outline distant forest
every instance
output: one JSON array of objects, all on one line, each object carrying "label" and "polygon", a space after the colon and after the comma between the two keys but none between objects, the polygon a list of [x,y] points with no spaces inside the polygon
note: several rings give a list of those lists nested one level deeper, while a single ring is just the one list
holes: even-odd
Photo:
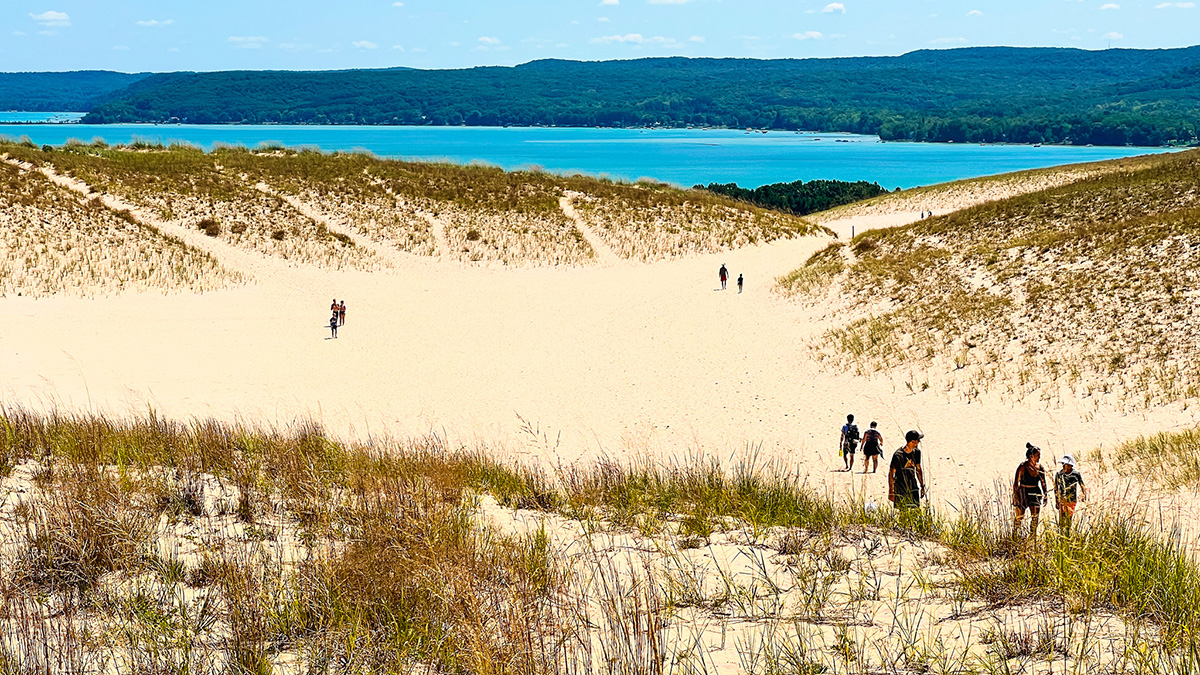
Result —
[{"label": "distant forest", "polygon": [[[247,71],[155,74],[98,95],[87,103],[88,123],[132,122],[344,124],[575,126],[712,126],[765,129],[835,131],[875,134],[886,140],[1137,145],[1196,144],[1200,132],[1200,47],[1163,50],[1085,50],[1000,47],[918,51],[896,57],[770,60],[661,58],[596,62],[543,60],[512,67],[483,67],[457,70]],[[10,100],[4,79],[0,78],[0,100]]]},{"label": "distant forest", "polygon": [[86,112],[102,97],[123,89],[133,83],[145,78],[148,74],[129,74],[106,71],[76,71],[60,73],[0,73],[0,110],[12,110],[46,112]]},{"label": "distant forest", "polygon": [[753,189],[742,188],[735,183],[722,184],[696,185],[694,189],[702,189],[763,207],[802,216],[877,196],[889,192],[878,184],[864,181],[850,182],[831,180],[814,180],[806,183],[802,181],[770,184]]}]

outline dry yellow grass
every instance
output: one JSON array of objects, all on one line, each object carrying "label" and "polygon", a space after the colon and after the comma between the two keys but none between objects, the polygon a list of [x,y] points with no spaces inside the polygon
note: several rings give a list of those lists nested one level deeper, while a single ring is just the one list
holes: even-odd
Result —
[{"label": "dry yellow grass", "polygon": [[33,171],[26,171],[5,162],[0,164],[0,294],[38,297],[59,294],[95,296],[128,291],[208,291],[239,282],[241,277],[222,268],[211,256],[196,250],[139,221],[127,212],[114,212],[95,199],[83,199]]}]

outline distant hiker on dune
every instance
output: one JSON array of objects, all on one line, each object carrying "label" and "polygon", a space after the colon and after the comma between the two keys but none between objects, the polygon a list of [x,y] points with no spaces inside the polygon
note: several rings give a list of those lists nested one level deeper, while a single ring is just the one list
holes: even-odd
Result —
[{"label": "distant hiker on dune", "polygon": [[1014,478],[1013,489],[1013,502],[1015,510],[1014,523],[1014,533],[1020,528],[1025,512],[1029,512],[1031,517],[1029,539],[1035,538],[1039,521],[1040,513],[1047,492],[1046,473],[1039,463],[1040,459],[1040,449],[1030,443],[1026,443],[1026,460],[1017,467]]},{"label": "distant hiker on dune", "polygon": [[336,298],[332,300],[330,309],[333,314],[337,315],[339,309],[339,305]]},{"label": "distant hiker on dune", "polygon": [[727,268],[723,262],[719,270],[719,278],[721,286],[721,290],[725,290],[727,282],[728,276],[728,272]]},{"label": "distant hiker on dune", "polygon": [[331,339],[337,339],[338,321],[338,312],[333,312],[329,321],[329,326],[331,330]]},{"label": "distant hiker on dune", "polygon": [[877,472],[878,459],[882,452],[883,437],[877,429],[877,422],[872,421],[863,436],[861,450],[864,456],[863,470],[862,473],[867,473],[868,464],[874,463],[870,473]]},{"label": "distant hiker on dune", "polygon": [[915,430],[911,430],[905,435],[906,445],[895,451],[891,460],[888,477],[889,499],[897,509],[919,508],[921,497],[927,495],[921,463],[921,452],[918,446],[923,436]]},{"label": "distant hiker on dune", "polygon": [[743,290],[744,280],[743,275],[739,274],[737,281],[738,293],[741,294]]},{"label": "distant hiker on dune", "polygon": [[337,313],[339,326],[344,325],[346,310],[346,305],[344,299],[338,304]]},{"label": "distant hiker on dune", "polygon": [[854,457],[860,438],[860,432],[857,426],[854,422],[854,415],[850,413],[847,417],[847,422],[841,429],[841,435],[839,443],[840,453],[844,461],[845,468],[841,471],[851,471],[854,463]]}]

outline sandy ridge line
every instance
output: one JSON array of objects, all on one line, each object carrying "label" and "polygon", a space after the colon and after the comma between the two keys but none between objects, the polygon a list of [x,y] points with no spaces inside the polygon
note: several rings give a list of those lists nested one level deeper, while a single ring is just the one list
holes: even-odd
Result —
[{"label": "sandy ridge line", "polygon": [[297,197],[276,191],[266,183],[260,182],[253,186],[259,191],[282,200],[302,215],[322,225],[332,232],[349,237],[354,245],[370,252],[392,268],[399,268],[410,264],[419,257],[378,243],[357,233],[349,226],[333,218]]},{"label": "sandy ridge line", "polygon": [[213,256],[222,265],[245,276],[246,281],[257,283],[270,264],[266,259],[243,251],[234,246],[176,223],[163,220],[151,212],[126,202],[115,195],[94,191],[90,185],[79,179],[58,173],[50,166],[37,166],[11,158],[5,154],[0,156],[0,160],[25,171],[37,171],[55,184],[79,195],[85,199],[99,197],[104,206],[113,211],[128,211],[142,224],[156,229],[163,234],[174,238],[193,248]]},{"label": "sandy ridge line", "polygon": [[577,192],[567,191],[559,200],[560,208],[565,216],[572,220],[575,226],[582,234],[585,240],[594,251],[597,264],[604,266],[612,266],[621,262],[621,258],[599,237],[591,227],[585,224],[574,208],[573,199],[582,195]]}]

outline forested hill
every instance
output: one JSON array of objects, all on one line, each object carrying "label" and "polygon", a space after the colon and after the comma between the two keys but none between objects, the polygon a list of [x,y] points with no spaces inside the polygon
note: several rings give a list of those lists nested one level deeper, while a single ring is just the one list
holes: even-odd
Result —
[{"label": "forested hill", "polygon": [[74,71],[68,72],[25,73],[0,73],[0,110],[72,112],[85,112],[91,109],[98,99],[122,89],[146,77],[149,73],[131,74],[108,71]]},{"label": "forested hill", "polygon": [[1200,46],[1180,49],[1091,51],[1041,48],[972,48],[915,52],[896,57],[780,60],[660,58],[604,62],[536,61],[514,67],[484,67],[460,70],[246,71],[156,74],[115,93],[95,107],[86,122],[179,121],[198,123],[255,123],[628,126],[633,125],[705,125],[876,133],[888,140],[1052,142],[1149,145],[1196,142],[1200,110]]}]

